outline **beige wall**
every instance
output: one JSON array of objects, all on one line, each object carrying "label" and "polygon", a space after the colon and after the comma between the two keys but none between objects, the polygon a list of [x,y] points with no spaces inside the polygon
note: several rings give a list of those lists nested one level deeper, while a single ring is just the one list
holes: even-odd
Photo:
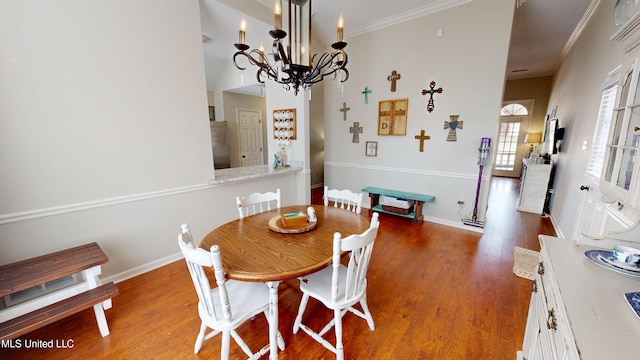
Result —
[{"label": "beige wall", "polygon": [[176,239],[181,224],[188,222],[197,240],[217,226],[238,217],[234,196],[282,188],[284,206],[298,203],[296,173],[267,177],[257,181],[215,185],[207,184],[214,175],[211,148],[198,1],[153,0],[88,2],[80,0],[54,0],[40,2],[0,1],[0,52],[12,61],[0,61],[3,92],[0,100],[0,264],[96,241],[110,258],[103,268],[103,277],[119,280],[181,258]]},{"label": "beige wall", "polygon": [[[513,0],[473,1],[436,13],[346,39],[350,76],[345,85],[343,97],[335,84],[325,85],[325,185],[334,188],[346,188],[358,191],[367,185],[432,195],[436,195],[436,201],[425,206],[424,215],[429,220],[453,226],[463,227],[460,214],[467,216],[473,211],[478,175],[478,150],[482,136],[492,138],[494,147],[504,87],[506,62],[514,7]],[[406,136],[378,136],[378,101],[409,98]],[[457,142],[447,142],[448,131],[443,125],[450,115],[459,115],[464,127],[457,130]],[[434,96],[435,108],[433,112],[426,111],[428,98],[420,93],[428,87],[431,80],[444,91]],[[480,218],[484,219],[489,179],[488,170],[484,175],[479,207]],[[357,121],[364,129],[359,143],[353,143],[349,128]],[[401,73],[396,92],[391,92],[387,77],[393,69]],[[365,141],[378,141],[378,157],[365,156]],[[419,152],[419,142],[414,138],[422,130],[432,138],[424,143],[424,152]],[[351,109],[345,122],[340,110],[344,101]],[[361,92],[366,86],[373,90],[366,105]],[[465,201],[465,206],[461,211],[457,201]],[[443,29],[443,37],[436,37],[438,29]]]},{"label": "beige wall", "polygon": [[522,79],[507,80],[503,97],[503,101],[532,99],[535,101],[534,105],[534,109],[529,126],[528,132],[533,133],[539,132],[542,133],[544,128],[544,123],[546,118],[552,80],[552,76],[546,76]]},{"label": "beige wall", "polygon": [[561,236],[571,237],[576,224],[582,198],[580,188],[585,182],[584,173],[586,169],[590,147],[584,150],[582,146],[584,141],[591,145],[602,94],[600,88],[608,73],[621,63],[624,52],[620,45],[609,40],[617,30],[612,17],[615,0],[602,0],[596,11],[554,76],[549,104],[547,111],[556,108],[560,127],[566,128],[561,151],[553,157],[556,165],[556,173],[551,211],[552,219]]}]

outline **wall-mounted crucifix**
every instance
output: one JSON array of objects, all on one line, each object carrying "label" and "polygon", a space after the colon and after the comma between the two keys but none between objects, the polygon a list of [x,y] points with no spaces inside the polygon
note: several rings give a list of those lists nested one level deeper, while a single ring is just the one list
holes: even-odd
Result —
[{"label": "wall-mounted crucifix", "polygon": [[425,130],[421,130],[421,131],[420,135],[416,135],[415,138],[415,139],[420,140],[420,152],[424,152],[424,141],[430,139],[430,137],[429,135],[425,135]]},{"label": "wall-mounted crucifix", "polygon": [[351,110],[349,106],[348,108],[346,102],[343,102],[343,106],[340,110],[342,113],[343,111],[343,120],[346,121],[347,119],[347,111]]},{"label": "wall-mounted crucifix", "polygon": [[371,94],[372,92],[372,90],[367,87],[369,86],[366,86],[364,90],[361,92],[364,96],[365,97],[364,102],[366,104],[368,104],[368,94]]},{"label": "wall-mounted crucifix", "polygon": [[359,134],[363,132],[363,128],[359,126],[359,122],[354,122],[354,126],[352,127],[350,127],[350,133],[354,134],[353,135],[352,143],[359,143]]},{"label": "wall-mounted crucifix", "polygon": [[387,80],[391,82],[391,92],[395,92],[396,90],[396,81],[400,79],[402,75],[395,70],[393,70],[389,76],[388,75]]},{"label": "wall-mounted crucifix", "polygon": [[450,121],[445,121],[444,124],[444,129],[449,129],[449,132],[447,137],[447,141],[451,141],[453,142],[457,141],[457,138],[456,129],[462,129],[463,127],[463,121],[458,121],[459,115],[450,115]]},{"label": "wall-mounted crucifix", "polygon": [[434,109],[434,104],[433,95],[436,93],[441,93],[444,91],[441,87],[437,89],[435,89],[436,82],[431,80],[430,84],[430,88],[428,89],[423,89],[421,93],[423,94],[421,95],[425,95],[429,94],[430,96],[429,101],[428,99],[427,111],[431,113]]}]

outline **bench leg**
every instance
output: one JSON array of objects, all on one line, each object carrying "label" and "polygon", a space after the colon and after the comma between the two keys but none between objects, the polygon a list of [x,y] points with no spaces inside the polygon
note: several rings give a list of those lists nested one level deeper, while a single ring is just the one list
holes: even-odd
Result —
[{"label": "bench leg", "polygon": [[423,201],[415,201],[414,218],[412,221],[414,224],[418,224],[422,222],[423,221],[422,208],[422,207],[424,203]]},{"label": "bench leg", "polygon": [[[95,288],[102,285],[102,282],[99,276],[101,273],[101,266],[97,266],[84,270],[83,273],[84,278],[88,285],[89,289]],[[103,309],[107,310],[112,308],[112,301],[113,300],[109,299],[102,302]]]},{"label": "bench leg", "polygon": [[104,337],[110,334],[110,333],[107,322],[102,303],[98,303],[98,304],[93,305],[93,307],[95,315],[99,330],[102,336],[103,337]]},{"label": "bench leg", "polygon": [[[110,309],[112,306],[112,301],[113,300],[109,299],[104,301],[93,306],[96,319],[100,332],[103,337],[109,335],[109,330],[104,312],[105,309]],[[101,266],[96,266],[91,268],[90,268],[83,271],[83,275],[88,285],[89,289],[97,288],[97,287],[102,285],[102,282],[99,277],[101,273]]]}]

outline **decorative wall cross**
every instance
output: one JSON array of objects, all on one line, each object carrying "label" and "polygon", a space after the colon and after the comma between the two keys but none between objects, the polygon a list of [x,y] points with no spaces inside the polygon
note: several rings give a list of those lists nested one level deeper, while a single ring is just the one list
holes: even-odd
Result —
[{"label": "decorative wall cross", "polygon": [[365,97],[364,103],[367,104],[368,104],[368,94],[371,94],[372,92],[372,90],[367,87],[369,86],[366,86],[364,90],[361,92]]},{"label": "decorative wall cross", "polygon": [[349,106],[348,108],[346,102],[343,102],[343,106],[340,110],[342,113],[343,111],[343,120],[346,121],[347,119],[347,111],[351,110]]},{"label": "decorative wall cross", "polygon": [[428,112],[432,112],[434,109],[434,104],[433,95],[436,93],[441,93],[444,91],[441,87],[437,89],[435,89],[436,82],[431,80],[430,85],[430,89],[423,89],[422,91],[422,95],[425,95],[430,94],[430,97],[428,101],[427,110]]},{"label": "decorative wall cross", "polygon": [[389,76],[388,75],[387,80],[391,82],[391,92],[395,92],[396,90],[396,81],[400,79],[402,75],[395,70],[393,70]]},{"label": "decorative wall cross", "polygon": [[450,115],[450,121],[445,121],[444,124],[444,129],[449,129],[449,132],[447,137],[447,141],[451,141],[453,142],[457,141],[457,138],[456,129],[462,129],[463,127],[463,121],[458,121],[459,115]]},{"label": "decorative wall cross", "polygon": [[350,133],[354,134],[353,135],[352,143],[359,143],[359,134],[363,132],[363,128],[359,126],[359,122],[354,122],[354,126],[352,127],[350,127]]},{"label": "decorative wall cross", "polygon": [[424,152],[424,141],[430,139],[430,137],[429,135],[425,135],[425,130],[421,130],[421,131],[420,135],[416,135],[415,138],[415,139],[420,140],[420,152]]}]

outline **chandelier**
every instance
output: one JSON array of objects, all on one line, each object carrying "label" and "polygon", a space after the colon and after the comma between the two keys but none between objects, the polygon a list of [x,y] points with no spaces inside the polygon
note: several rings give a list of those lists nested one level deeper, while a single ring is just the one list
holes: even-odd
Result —
[{"label": "chandelier", "polygon": [[[264,76],[283,85],[286,90],[293,88],[296,96],[300,89],[309,90],[313,84],[322,81],[325,76],[333,75],[333,79],[338,78],[340,82],[345,82],[350,74],[346,68],[347,62],[347,55],[343,49],[348,45],[343,40],[343,31],[344,21],[342,15],[339,17],[337,31],[337,41],[330,46],[335,50],[318,56],[318,54],[311,55],[311,0],[289,0],[286,20],[288,24],[288,32],[282,30],[282,0],[276,0],[274,7],[274,29],[268,32],[273,39],[272,54],[266,54],[262,45],[257,49],[249,50],[250,46],[245,43],[245,34],[246,22],[242,21],[239,36],[239,43],[233,45],[239,50],[233,56],[234,65],[241,70],[247,69],[238,65],[236,58],[240,55],[246,57],[249,63],[257,67],[256,77],[259,83],[264,83]],[[284,45],[288,33],[288,39],[288,44]]]}]

